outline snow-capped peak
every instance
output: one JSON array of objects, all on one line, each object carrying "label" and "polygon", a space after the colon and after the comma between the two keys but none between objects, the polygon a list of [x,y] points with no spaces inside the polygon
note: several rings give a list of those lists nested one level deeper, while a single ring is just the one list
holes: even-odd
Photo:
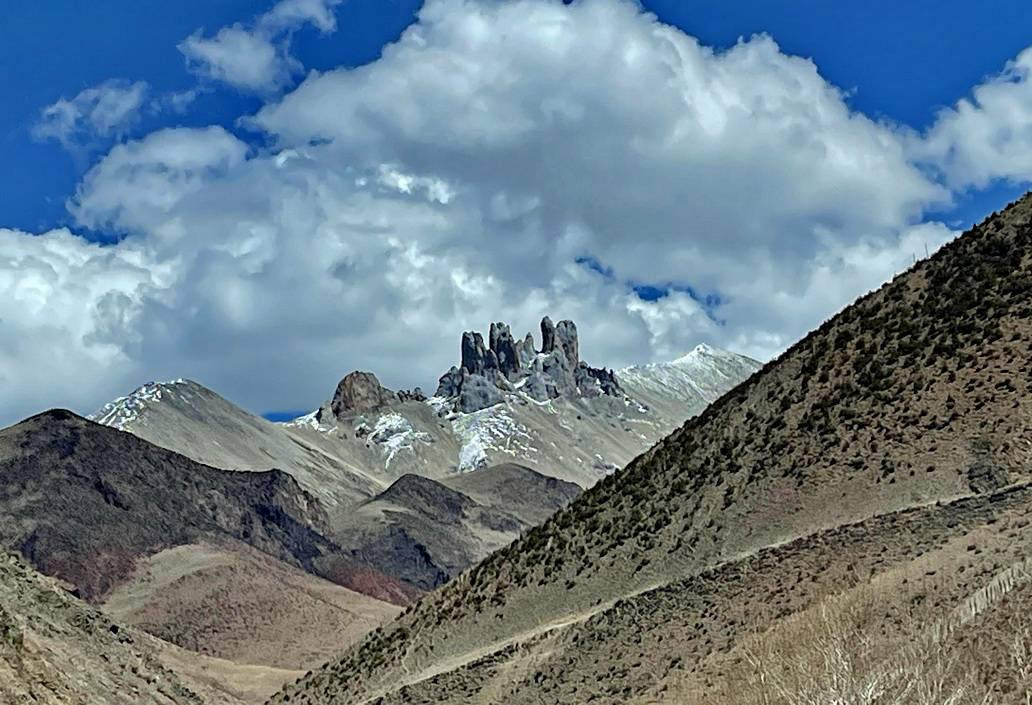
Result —
[{"label": "snow-capped peak", "polygon": [[749,358],[706,344],[700,344],[676,360],[632,366],[617,371],[617,378],[632,390],[636,388],[657,393],[672,394],[686,402],[700,399],[707,403],[711,402],[721,394],[732,381],[743,379],[760,367],[759,363]]},{"label": "snow-capped peak", "polygon": [[726,350],[703,343],[696,346],[689,352],[667,363],[653,363],[658,365],[670,364],[679,365],[697,363],[707,359],[719,359],[726,360],[739,359],[742,357]]},{"label": "snow-capped peak", "polygon": [[100,409],[87,417],[97,423],[110,426],[122,430],[129,430],[132,424],[136,422],[144,409],[149,405],[161,401],[164,395],[177,386],[191,384],[188,380],[181,378],[163,382],[149,382],[141,386],[128,395],[116,399],[106,404]]}]

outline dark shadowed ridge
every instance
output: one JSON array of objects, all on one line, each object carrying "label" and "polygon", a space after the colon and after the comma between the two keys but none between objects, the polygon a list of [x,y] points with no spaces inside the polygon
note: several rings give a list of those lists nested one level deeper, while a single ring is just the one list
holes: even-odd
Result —
[{"label": "dark shadowed ridge", "polygon": [[139,559],[168,548],[207,538],[237,540],[303,569],[372,596],[403,603],[417,594],[411,588],[370,568],[357,564],[326,536],[326,518],[321,506],[288,475],[276,469],[263,472],[230,472],[206,466],[128,434],[88,421],[66,410],[58,409],[39,414],[0,432],[0,543],[21,553],[42,572],[69,581],[86,600],[99,600],[130,574]]},{"label": "dark shadowed ridge", "polygon": [[343,523],[337,534],[341,543],[360,561],[377,567],[422,591],[437,588],[481,558],[565,506],[582,492],[578,485],[542,475],[526,467],[508,464],[437,480],[413,474],[403,475],[383,492],[350,511],[350,518]]}]

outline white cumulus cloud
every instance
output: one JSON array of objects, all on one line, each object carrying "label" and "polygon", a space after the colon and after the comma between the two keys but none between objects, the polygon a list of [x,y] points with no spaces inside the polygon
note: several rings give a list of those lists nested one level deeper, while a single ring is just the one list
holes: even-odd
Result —
[{"label": "white cumulus cloud", "polygon": [[309,23],[325,33],[335,30],[336,23],[333,10],[342,0],[283,0],[250,25],[237,23],[220,29],[212,36],[207,36],[199,29],[179,44],[179,50],[186,58],[188,67],[195,73],[207,79],[228,84],[242,91],[263,94],[271,94],[289,85],[303,67],[290,53],[289,46],[292,32]]},{"label": "white cumulus cloud", "polygon": [[141,81],[133,82],[113,79],[83,90],[71,99],[62,98],[42,110],[39,120],[33,129],[34,137],[43,140],[54,139],[67,149],[76,150],[91,146],[99,139],[117,138],[136,122],[148,94],[148,85]]},{"label": "white cumulus cloud", "polygon": [[164,284],[170,265],[155,262],[134,246],[106,247],[90,243],[62,229],[35,235],[0,228],[0,394],[4,401],[0,414],[4,423],[49,406],[60,405],[85,409],[130,377],[145,374],[146,361],[133,354],[139,342],[138,315],[144,298],[156,294]]},{"label": "white cumulus cloud", "polygon": [[942,110],[927,135],[913,136],[912,146],[915,156],[942,173],[953,188],[983,187],[1000,178],[1018,183],[1032,179],[1032,46],[1023,51],[998,75],[975,87],[970,97],[959,100],[955,106]]},{"label": "white cumulus cloud", "polygon": [[273,31],[285,29],[289,30],[306,23],[310,23],[322,32],[333,32],[336,28],[335,7],[340,4],[343,0],[282,0],[261,18],[259,22]]}]

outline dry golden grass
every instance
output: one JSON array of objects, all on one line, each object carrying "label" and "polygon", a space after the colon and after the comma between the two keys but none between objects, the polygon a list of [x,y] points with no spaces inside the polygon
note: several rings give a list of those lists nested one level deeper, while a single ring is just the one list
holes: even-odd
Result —
[{"label": "dry golden grass", "polygon": [[207,656],[255,666],[265,666],[289,672],[316,667],[351,644],[380,623],[401,611],[398,607],[355,592],[312,575],[242,544],[205,542],[167,549],[140,561],[132,577],[111,594],[102,609],[117,621],[138,627],[170,643]]},{"label": "dry golden grass", "polygon": [[731,674],[729,691],[710,698],[710,702],[746,705],[812,705],[836,703],[862,705],[878,705],[907,702],[917,705],[966,705],[987,702],[987,695],[976,686],[971,675],[958,666],[960,658],[916,619],[907,622],[900,634],[888,639],[871,627],[882,615],[872,593],[826,601],[744,649],[745,657],[739,673]]},{"label": "dry golden grass", "polygon": [[[663,698],[651,702],[673,705],[908,705],[999,705],[1032,702],[1032,615],[1027,611],[1029,595],[1023,583],[1009,583],[1017,591],[1002,590],[988,603],[973,595],[947,614],[894,586],[867,583],[846,593],[824,599],[810,609],[784,619],[768,631],[744,640],[735,650],[738,655],[720,685],[703,693],[688,687],[671,687]],[[972,601],[980,604],[977,610],[970,609]]]},{"label": "dry golden grass", "polygon": [[153,638],[161,663],[171,670],[194,692],[203,698],[205,705],[260,705],[285,684],[296,680],[303,672],[233,662],[202,655]]}]

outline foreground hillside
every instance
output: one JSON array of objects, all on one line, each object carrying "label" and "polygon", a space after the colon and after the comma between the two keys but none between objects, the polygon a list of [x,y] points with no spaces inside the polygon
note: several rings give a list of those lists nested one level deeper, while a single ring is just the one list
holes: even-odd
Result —
[{"label": "foreground hillside", "polygon": [[[978,648],[976,624],[997,625],[1024,611],[1023,562],[1029,548],[1032,333],[1032,197],[1026,197],[838,315],[676,432],[515,544],[496,553],[328,666],[277,696],[278,703],[675,702],[743,687],[730,659],[746,659],[753,634],[768,633],[767,647],[793,631],[791,621],[861,602],[863,590],[885,590],[893,599],[878,600],[878,609],[904,609],[907,620],[877,613],[859,628],[897,644],[915,632],[932,634],[950,646],[928,652],[959,655]],[[1004,702],[1015,697],[1019,674],[1000,648],[981,651],[990,662],[968,674]],[[820,664],[820,654],[800,654],[799,663]],[[1003,636],[1021,638],[1017,626]]]}]

